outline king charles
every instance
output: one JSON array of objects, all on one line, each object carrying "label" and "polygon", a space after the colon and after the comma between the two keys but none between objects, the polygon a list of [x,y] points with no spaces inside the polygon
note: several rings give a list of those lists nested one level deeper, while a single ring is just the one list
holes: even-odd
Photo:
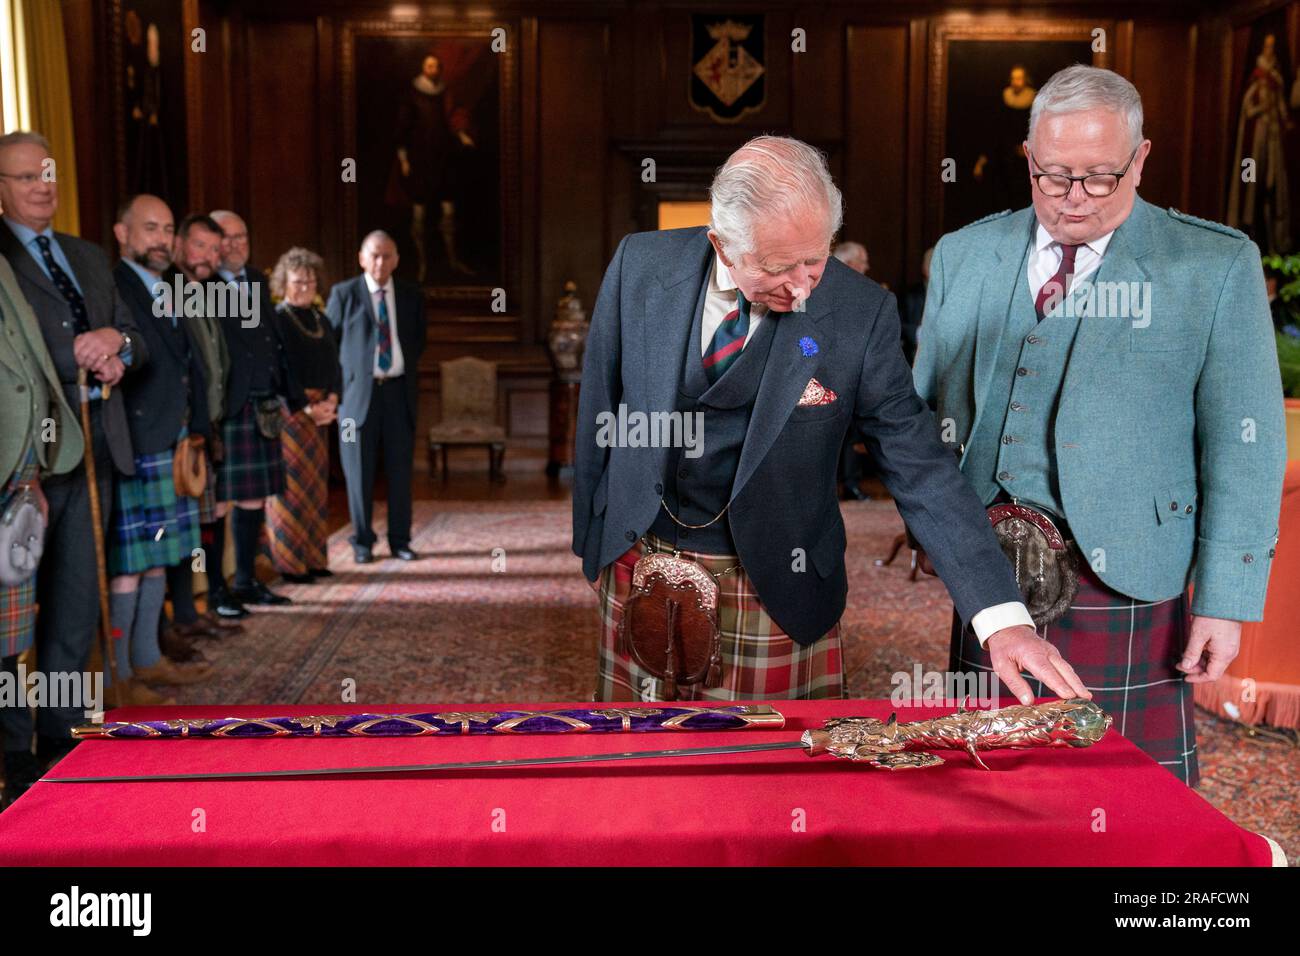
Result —
[{"label": "king charles", "polygon": [[[573,547],[599,594],[602,623],[597,700],[713,699],[843,697],[846,692],[838,623],[846,601],[845,530],[836,495],[836,469],[843,438],[854,428],[866,442],[903,517],[946,583],[959,616],[992,646],[1017,649],[1006,656],[1003,679],[1024,700],[1030,691],[1017,674],[1025,668],[1061,696],[1088,696],[1067,664],[1037,634],[980,501],[937,436],[933,415],[917,395],[901,347],[895,297],[828,255],[842,218],[842,199],[820,152],[794,139],[762,135],[744,144],[718,170],[711,186],[711,226],[630,234],[621,241],[607,271],[594,309],[581,386],[573,499]],[[713,628],[716,644],[706,678],[665,681],[663,668],[646,663],[645,641],[672,644],[667,659],[689,657],[688,636]],[[649,594],[633,587],[634,566],[656,552],[674,560],[673,580]],[[652,421],[698,423],[668,432],[668,442],[608,424],[637,414]],[[622,627],[632,597],[652,602],[635,627]]]}]

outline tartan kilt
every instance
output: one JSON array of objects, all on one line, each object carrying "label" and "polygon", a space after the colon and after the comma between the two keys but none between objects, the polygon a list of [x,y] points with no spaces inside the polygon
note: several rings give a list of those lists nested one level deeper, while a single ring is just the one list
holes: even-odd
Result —
[{"label": "tartan kilt", "polygon": [[[1190,611],[1186,593],[1160,602],[1144,602],[1125,596],[1105,585],[1086,563],[1080,562],[1079,591],[1065,614],[1039,633],[1056,647],[1092,694],[1095,702],[1114,718],[1113,728],[1190,786],[1195,786],[1199,778],[1194,717],[1193,690],[1177,667],[1190,635]],[[954,672],[991,669],[989,655],[980,646],[973,632],[954,615],[950,667]],[[1036,678],[1024,673],[1032,691],[1044,698],[1055,695]]]},{"label": "tartan kilt", "polygon": [[[807,648],[788,637],[766,612],[743,568],[717,578],[720,588],[717,611],[721,635],[723,682],[718,688],[679,685],[679,694],[683,700],[839,699],[846,697],[842,647],[838,624]],[[624,604],[630,595],[633,565],[648,550],[644,541],[639,541],[629,551],[602,571],[597,581],[601,622],[596,701],[659,701],[663,683],[638,666],[618,638]],[[709,555],[683,550],[680,556],[696,561],[715,575],[739,563],[735,555]],[[656,549],[670,550],[669,544],[652,535],[644,536]]]},{"label": "tartan kilt", "polygon": [[202,494],[196,499],[198,508],[198,519],[201,525],[217,520],[216,513],[217,502],[216,491],[216,465],[212,460],[210,448],[205,447],[204,451],[207,461],[207,476]]},{"label": "tartan kilt", "polygon": [[[34,628],[37,610],[36,599],[36,574],[22,583],[12,586],[0,586],[0,658],[20,654],[34,644]],[[37,458],[34,448],[29,446],[25,458],[0,492],[0,515],[15,496],[18,486],[37,477]]]},{"label": "tartan kilt", "polygon": [[285,489],[266,503],[266,518],[270,556],[276,571],[302,575],[311,569],[325,568],[327,563],[327,526],[329,453],[323,429],[315,424],[304,409],[288,417],[281,437],[284,465]]},{"label": "tartan kilt", "polygon": [[139,574],[151,569],[170,567],[188,557],[200,544],[198,500],[176,496],[173,473],[173,450],[135,456],[135,476],[116,475],[107,567],[111,575]]},{"label": "tartan kilt", "polygon": [[267,439],[257,429],[254,404],[252,400],[246,402],[236,414],[222,421],[222,439],[224,447],[224,460],[218,465],[216,495],[216,500],[220,502],[261,499],[280,493],[284,487],[281,443],[279,438]]}]

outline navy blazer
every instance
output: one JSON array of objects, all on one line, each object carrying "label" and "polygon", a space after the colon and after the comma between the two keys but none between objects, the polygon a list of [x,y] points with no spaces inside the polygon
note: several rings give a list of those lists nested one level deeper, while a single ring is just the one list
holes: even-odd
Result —
[{"label": "navy blazer", "polygon": [[[270,367],[272,392],[285,398],[291,411],[296,411],[307,404],[305,396],[290,368],[280,335],[268,278],[257,269],[247,265],[244,271],[251,287],[256,290],[259,298],[258,323],[246,325],[244,319],[233,316],[222,316],[220,324],[230,357],[230,365],[225,394],[225,417],[234,417],[250,399],[253,369]],[[209,282],[226,284],[226,280],[216,274]]]},{"label": "navy blazer", "polygon": [[[350,418],[358,427],[365,424],[373,385],[373,370],[377,337],[377,321],[363,274],[332,286],[325,312],[338,339],[344,388],[337,413],[340,423]],[[419,285],[393,277],[397,329],[405,370],[403,383],[412,422],[416,422],[419,384],[418,364],[425,345],[426,327],[422,294]]]},{"label": "navy blazer", "polygon": [[181,321],[176,330],[164,327],[171,320],[153,315],[154,299],[139,275],[120,259],[113,270],[113,277],[120,296],[133,315],[141,334],[147,343],[152,360],[147,367],[123,382],[123,392],[134,450],[138,454],[152,454],[174,447],[182,424],[188,422],[189,431],[207,436],[211,430],[207,402],[206,376],[199,346],[193,339],[192,324]]},{"label": "navy blazer", "polygon": [[[739,556],[762,601],[778,625],[800,644],[811,644],[839,621],[846,603],[845,530],[836,494],[837,463],[843,439],[851,427],[861,433],[904,519],[931,558],[964,621],[992,605],[1024,601],[980,502],[958,469],[954,455],[939,440],[931,412],[917,394],[900,346],[900,324],[894,296],[833,258],[802,311],[779,315],[732,489],[728,518]],[[700,347],[688,340],[700,289],[708,278],[714,252],[703,227],[630,234],[621,242],[601,285],[587,342],[578,419],[573,505],[573,546],[590,581],[627,550],[656,520],[669,448],[599,446],[597,415],[625,404],[629,412],[674,411],[684,349]],[[837,395],[831,404],[796,407],[813,377]]]}]

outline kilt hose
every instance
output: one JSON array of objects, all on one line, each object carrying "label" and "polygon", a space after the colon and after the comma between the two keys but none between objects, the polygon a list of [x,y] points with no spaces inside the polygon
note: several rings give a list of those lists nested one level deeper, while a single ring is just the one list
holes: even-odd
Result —
[{"label": "kilt hose", "polygon": [[[845,698],[843,656],[838,624],[807,648],[790,639],[766,612],[743,568],[716,578],[720,588],[717,608],[722,650],[722,685],[716,688],[678,685],[682,700],[835,699]],[[661,699],[662,682],[638,666],[618,637],[623,608],[631,592],[633,566],[648,549],[644,540],[603,570],[597,580],[601,629],[595,701],[653,701]],[[681,550],[681,556],[697,562],[714,575],[739,563],[735,555],[710,555]],[[657,550],[672,550],[667,543],[648,533],[644,538]]]},{"label": "kilt hose", "polygon": [[[37,606],[36,601],[36,574],[19,584],[11,586],[0,586],[0,658],[19,654],[31,647],[34,643]],[[0,515],[4,512],[19,491],[19,486],[31,481],[37,477],[38,465],[36,453],[33,447],[29,446],[25,457],[9,480],[0,491]]]},{"label": "kilt hose", "polygon": [[270,557],[277,572],[301,575],[312,569],[324,569],[327,564],[327,519],[329,455],[324,432],[303,409],[287,419],[281,437],[284,471],[284,491],[267,501],[266,512]]},{"label": "kilt hose", "polygon": [[150,569],[171,567],[190,555],[200,544],[198,499],[176,496],[173,473],[173,449],[135,457],[136,474],[132,477],[116,476],[109,541],[108,562],[109,575],[138,575]]},{"label": "kilt hose", "polygon": [[263,499],[280,493],[284,487],[281,445],[280,439],[267,439],[258,431],[254,403],[250,398],[234,415],[222,420],[222,440],[224,447],[224,460],[218,465],[216,495],[217,502]]},{"label": "kilt hose", "polygon": [[[1093,695],[1094,701],[1113,717],[1113,728],[1190,786],[1195,786],[1199,778],[1194,718],[1193,690],[1177,667],[1190,635],[1189,603],[1185,594],[1161,602],[1142,602],[1116,592],[1103,583],[1085,562],[1080,562],[1079,590],[1066,614],[1040,631],[1041,637],[1053,643]],[[951,671],[992,670],[989,656],[969,629],[954,615],[950,667]],[[1032,692],[1040,696],[1055,696],[1041,681],[1024,672]]]}]

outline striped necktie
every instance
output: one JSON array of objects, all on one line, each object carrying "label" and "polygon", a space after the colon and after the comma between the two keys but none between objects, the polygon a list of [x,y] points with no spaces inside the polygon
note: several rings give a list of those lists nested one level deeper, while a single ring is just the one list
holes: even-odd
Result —
[{"label": "striped necktie", "polygon": [[378,330],[378,352],[377,363],[380,371],[386,373],[391,370],[393,359],[393,352],[391,332],[385,289],[381,287],[376,292],[377,305],[376,303]]},{"label": "striped necktie", "polygon": [[702,360],[706,374],[711,384],[715,383],[735,361],[744,347],[749,327],[749,304],[738,287],[736,307],[728,313],[715,332]]}]

